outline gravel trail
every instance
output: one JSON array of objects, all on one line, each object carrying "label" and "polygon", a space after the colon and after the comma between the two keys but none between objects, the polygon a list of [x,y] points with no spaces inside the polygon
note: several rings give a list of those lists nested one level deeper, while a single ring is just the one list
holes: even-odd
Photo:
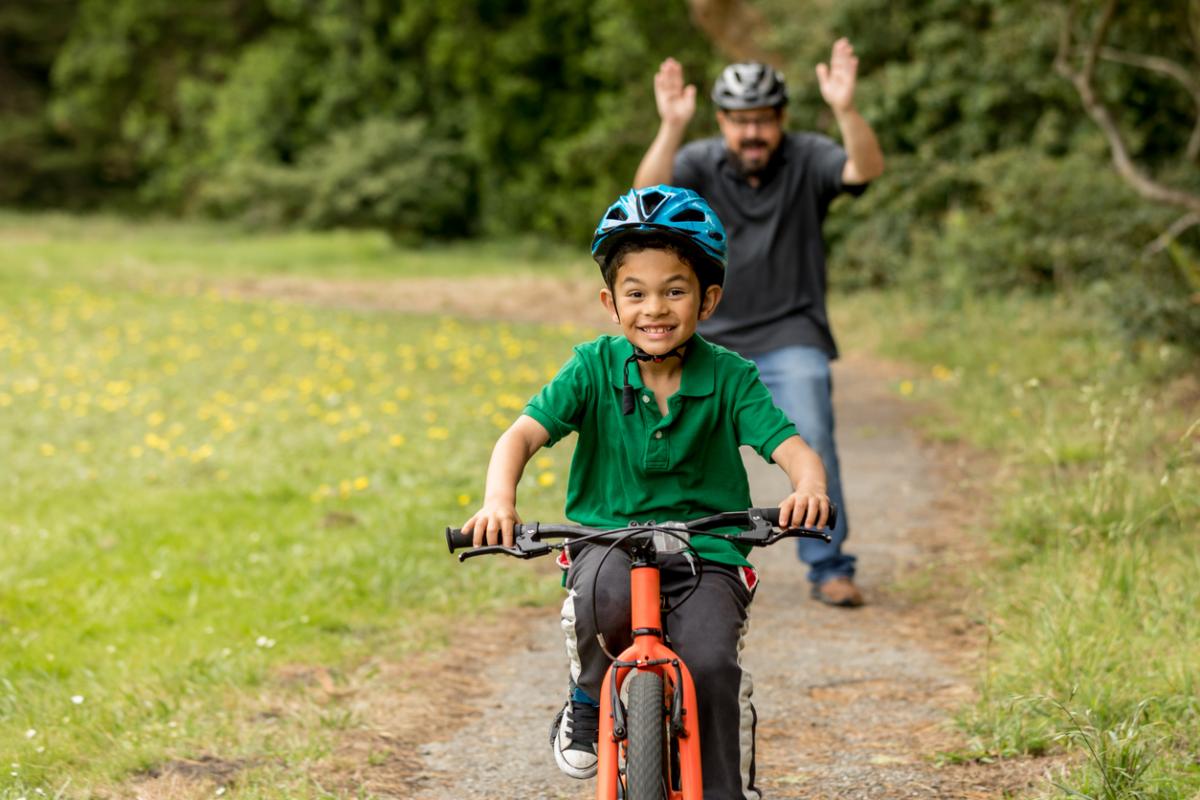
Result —
[{"label": "gravel trail", "polygon": [[[950,714],[973,694],[962,651],[974,648],[968,624],[951,611],[916,606],[894,587],[927,559],[942,558],[955,543],[958,480],[939,455],[923,447],[906,424],[904,404],[889,393],[887,369],[874,361],[853,357],[837,362],[835,376],[839,443],[853,528],[848,550],[859,556],[859,578],[869,605],[853,610],[828,608],[808,599],[803,567],[788,542],[755,553],[763,577],[751,610],[751,629],[746,651],[758,715],[758,781],[767,798],[1000,798],[1028,787],[1037,765],[1028,762],[938,766],[935,754],[963,744],[950,725]],[[565,695],[566,665],[556,611],[532,616],[489,670],[496,692],[463,699],[468,709],[461,727],[437,732],[417,747],[419,779],[410,785],[416,798],[592,798],[593,782],[577,782],[558,773],[549,750],[548,728]],[[787,486],[782,472],[753,456],[747,459],[756,504],[777,503]]]}]

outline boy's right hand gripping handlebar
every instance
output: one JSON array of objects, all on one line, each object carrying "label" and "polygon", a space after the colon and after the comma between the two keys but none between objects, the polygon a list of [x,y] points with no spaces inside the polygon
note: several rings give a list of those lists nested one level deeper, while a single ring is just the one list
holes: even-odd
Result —
[{"label": "boy's right hand gripping handlebar", "polygon": [[[706,522],[713,526],[744,524],[758,525],[758,520],[773,528],[777,528],[779,524],[780,509],[776,507],[751,508],[744,512],[721,514],[688,523],[689,528],[695,523]],[[473,534],[463,533],[461,529],[446,527],[445,534],[449,552],[473,546]],[[514,526],[514,540],[536,534],[541,526],[536,521],[525,524],[519,523]],[[552,526],[560,537],[563,529],[570,529],[577,536],[589,533],[599,534],[604,532],[598,530],[586,529],[575,526]],[[836,526],[838,518],[838,507],[831,503],[825,530],[831,530]],[[535,552],[526,547],[521,549],[520,555],[526,558],[544,554],[551,548],[540,543]],[[805,533],[814,538],[821,538],[829,542],[829,533],[807,529],[797,529],[798,536]],[[511,549],[498,546],[479,547],[478,551],[495,552],[507,552],[517,556]],[[766,544],[767,542],[748,540],[751,544]],[[692,532],[703,532],[704,527],[697,527]],[[646,527],[653,527],[653,523],[646,523]]]}]

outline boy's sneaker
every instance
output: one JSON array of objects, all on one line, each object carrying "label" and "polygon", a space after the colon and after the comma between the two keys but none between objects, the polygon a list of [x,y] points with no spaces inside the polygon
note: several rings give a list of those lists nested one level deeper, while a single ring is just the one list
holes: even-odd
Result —
[{"label": "boy's sneaker", "polygon": [[592,704],[575,699],[573,690],[572,696],[555,718],[550,733],[551,742],[555,760],[561,771],[573,778],[584,779],[593,777],[597,771],[597,750],[599,719],[599,709]]}]

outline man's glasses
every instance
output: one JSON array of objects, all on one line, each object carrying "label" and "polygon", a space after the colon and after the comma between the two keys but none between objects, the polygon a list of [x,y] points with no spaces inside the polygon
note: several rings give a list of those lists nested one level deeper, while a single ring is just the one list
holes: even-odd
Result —
[{"label": "man's glasses", "polygon": [[754,127],[765,129],[777,127],[780,122],[780,115],[776,112],[771,112],[745,115],[727,112],[724,116],[727,122],[735,127],[744,130]]}]

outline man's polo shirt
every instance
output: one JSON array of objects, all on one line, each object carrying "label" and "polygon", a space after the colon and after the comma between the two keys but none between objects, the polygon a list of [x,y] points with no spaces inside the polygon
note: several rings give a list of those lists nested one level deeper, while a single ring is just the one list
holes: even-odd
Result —
[{"label": "man's polo shirt", "polygon": [[826,309],[827,275],[822,226],[831,202],[841,193],[861,194],[867,186],[843,184],[842,173],[847,157],[845,150],[830,138],[814,133],[787,133],[760,176],[760,186],[751,185],[721,137],[698,140],[679,149],[673,165],[673,184],[697,191],[709,203],[723,223],[728,239],[729,258],[722,300],[713,315],[698,326],[704,337],[750,357],[793,345],[816,346],[832,358],[838,356]]},{"label": "man's polo shirt", "polygon": [[[751,505],[748,481],[738,447],[747,444],[766,459],[786,439],[796,434],[796,428],[774,404],[753,363],[696,335],[689,344],[678,392],[668,399],[668,415],[662,417],[653,393],[645,388],[635,362],[629,366],[629,381],[638,398],[632,415],[622,414],[623,369],[634,348],[625,337],[604,336],[575,348],[573,357],[523,410],[549,432],[549,447],[574,431],[579,436],[569,475],[565,514],[573,522],[590,527],[619,528],[633,521],[685,521],[723,511],[744,510]],[[706,560],[746,566],[749,547],[698,534],[692,544]]]}]

